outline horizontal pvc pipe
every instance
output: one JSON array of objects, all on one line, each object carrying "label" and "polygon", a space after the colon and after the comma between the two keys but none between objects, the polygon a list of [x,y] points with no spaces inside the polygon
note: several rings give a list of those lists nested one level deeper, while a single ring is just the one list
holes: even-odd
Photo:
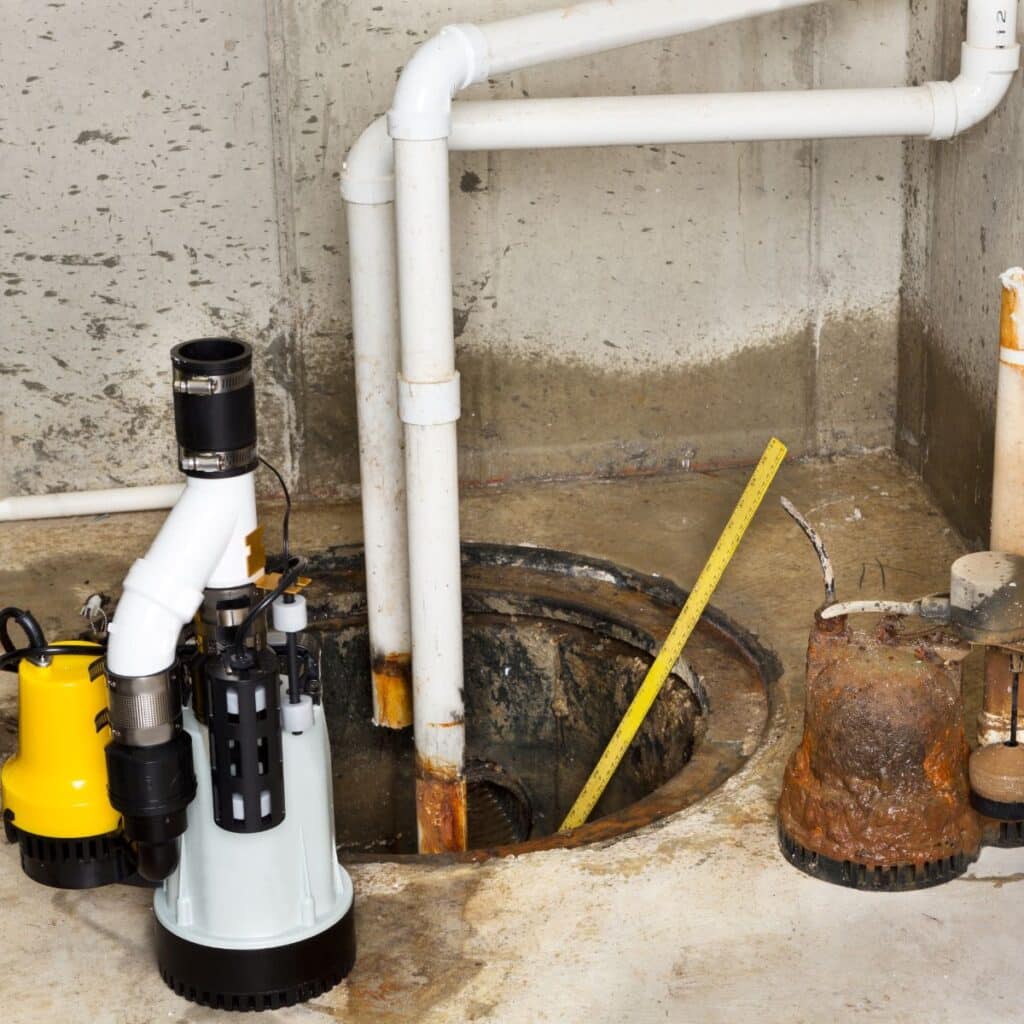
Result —
[{"label": "horizontal pvc pipe", "polygon": [[485,150],[755,141],[890,136],[928,136],[933,130],[934,104],[932,92],[927,86],[900,88],[789,91],[663,96],[519,100],[484,102],[459,102],[453,105],[452,133],[449,142],[451,150]]},{"label": "horizontal pvc pipe", "polygon": [[758,15],[806,5],[817,0],[595,0],[484,25],[464,24],[448,25],[418,48],[401,73],[388,119],[390,135],[395,139],[430,140],[447,136],[450,128],[450,104],[454,95],[469,85],[485,81],[491,76],[544,63],[610,50],[640,42],[664,38]]},{"label": "horizontal pvc pipe", "polygon": [[588,55],[704,29],[716,25],[811,4],[815,0],[653,0],[590,0],[538,13],[478,26],[487,44],[487,75],[494,75],[540,64]]},{"label": "horizontal pvc pipe", "polygon": [[0,499],[0,521],[28,520],[142,511],[168,508],[174,505],[183,492],[184,484],[174,484],[130,487],[26,496],[17,496]]},{"label": "horizontal pvc pipe", "polygon": [[[842,138],[919,136],[946,139],[972,126],[992,112],[1006,94],[1019,62],[1019,46],[986,48],[964,45],[961,74],[951,82],[930,82],[918,87],[822,90],[799,90],[659,96],[566,98],[500,101],[456,101],[451,107],[449,150],[471,151]],[[346,159],[342,181],[342,193],[349,203],[384,203],[394,198],[394,142],[386,134],[386,119],[380,118],[365,131]],[[1015,12],[1008,16],[1015,32]]]}]

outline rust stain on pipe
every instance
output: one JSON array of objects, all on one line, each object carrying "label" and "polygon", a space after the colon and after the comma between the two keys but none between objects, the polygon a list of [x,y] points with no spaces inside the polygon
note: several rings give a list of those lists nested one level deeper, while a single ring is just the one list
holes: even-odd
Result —
[{"label": "rust stain on pipe", "polygon": [[983,746],[1004,741],[1009,738],[1011,709],[1012,677],[1009,654],[1004,649],[988,646],[985,650],[983,703],[978,719],[978,743]]},{"label": "rust stain on pipe", "polygon": [[416,755],[416,802],[419,848],[420,854],[434,854],[464,852],[468,847],[467,802],[466,782],[456,766]]},{"label": "rust stain on pipe", "polygon": [[375,725],[393,729],[404,729],[413,723],[411,657],[408,653],[390,653],[373,656],[371,669],[374,694]]},{"label": "rust stain on pipe", "polygon": [[1024,310],[1019,310],[1020,295],[1016,287],[1008,287],[1004,284],[1002,291],[1002,299],[1000,321],[1000,343],[1001,347],[1019,351],[1022,347],[1015,314]]}]

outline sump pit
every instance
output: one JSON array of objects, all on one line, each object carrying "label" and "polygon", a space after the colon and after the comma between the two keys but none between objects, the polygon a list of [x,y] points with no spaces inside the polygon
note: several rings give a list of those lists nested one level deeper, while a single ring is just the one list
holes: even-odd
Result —
[{"label": "sump pit", "polygon": [[[769,712],[768,687],[780,673],[774,655],[715,609],[708,610],[684,652],[693,674],[677,665],[587,825],[561,836],[556,831],[606,744],[687,595],[665,578],[647,576],[598,560],[537,548],[468,544],[463,547],[466,706],[471,858],[577,845],[627,832],[697,802],[739,769],[760,742]],[[350,859],[399,857],[416,854],[413,729],[396,731],[373,726],[363,565],[360,548],[333,548],[311,560],[311,625],[322,643],[322,674],[332,750],[338,849]]]}]

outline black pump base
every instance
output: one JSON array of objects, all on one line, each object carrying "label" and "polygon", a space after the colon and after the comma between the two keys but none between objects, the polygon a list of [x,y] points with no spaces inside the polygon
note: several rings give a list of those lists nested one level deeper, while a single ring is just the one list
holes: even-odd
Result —
[{"label": "black pump base", "polygon": [[964,853],[920,864],[898,864],[886,866],[869,865],[851,861],[839,861],[809,850],[789,837],[779,825],[778,832],[780,848],[783,855],[793,866],[812,877],[835,884],[863,891],[888,892],[905,892],[929,888],[952,880],[963,874],[976,857]]},{"label": "black pump base", "polygon": [[981,796],[973,790],[970,795],[970,802],[973,808],[984,816],[1001,821],[1012,822],[1019,822],[1024,820],[1024,803],[1016,802],[1006,802],[989,799]]},{"label": "black pump base", "polygon": [[7,841],[18,842],[22,869],[27,876],[38,883],[55,888],[76,890],[89,889],[129,880],[134,871],[134,863],[121,833],[112,833],[88,837],[72,838],[53,838],[40,836],[21,830],[5,814],[4,825]]},{"label": "black pump base", "polygon": [[200,945],[178,937],[157,922],[156,946],[158,966],[163,980],[178,995],[198,1004],[216,1009],[239,1011],[257,1011],[278,1009],[315,998],[338,984],[353,969],[356,953],[354,911],[352,907],[336,924],[309,938],[289,945],[251,950],[232,950]]}]

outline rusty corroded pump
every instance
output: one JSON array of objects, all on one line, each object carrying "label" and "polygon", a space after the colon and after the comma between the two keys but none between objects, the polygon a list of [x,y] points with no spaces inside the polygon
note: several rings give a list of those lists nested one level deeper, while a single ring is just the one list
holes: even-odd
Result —
[{"label": "rusty corroded pump", "polygon": [[[942,624],[950,621],[950,600],[943,595],[910,602],[854,602],[836,605],[834,575],[822,542],[803,517],[784,500],[787,509],[809,536],[820,558],[825,578],[826,604],[816,615],[808,646],[806,707],[803,738],[787,765],[777,814],[781,851],[792,864],[814,877],[859,889],[898,891],[929,887],[959,876],[977,856],[981,841],[981,821],[970,805],[969,749],[963,724],[962,663],[971,647]],[[847,612],[880,612],[884,616],[874,634],[851,628]],[[910,615],[935,621],[918,630],[908,629]]]},{"label": "rusty corroded pump", "polygon": [[961,663],[970,647],[940,630],[905,634],[893,618],[884,619],[875,635],[852,629],[845,615],[827,619],[818,616],[811,633],[807,661],[807,688],[804,735],[787,766],[779,808],[779,834],[783,852],[793,865],[819,878],[857,888],[883,890],[917,889],[937,884],[961,874],[979,851],[981,826],[969,803],[968,758],[961,695]]}]

